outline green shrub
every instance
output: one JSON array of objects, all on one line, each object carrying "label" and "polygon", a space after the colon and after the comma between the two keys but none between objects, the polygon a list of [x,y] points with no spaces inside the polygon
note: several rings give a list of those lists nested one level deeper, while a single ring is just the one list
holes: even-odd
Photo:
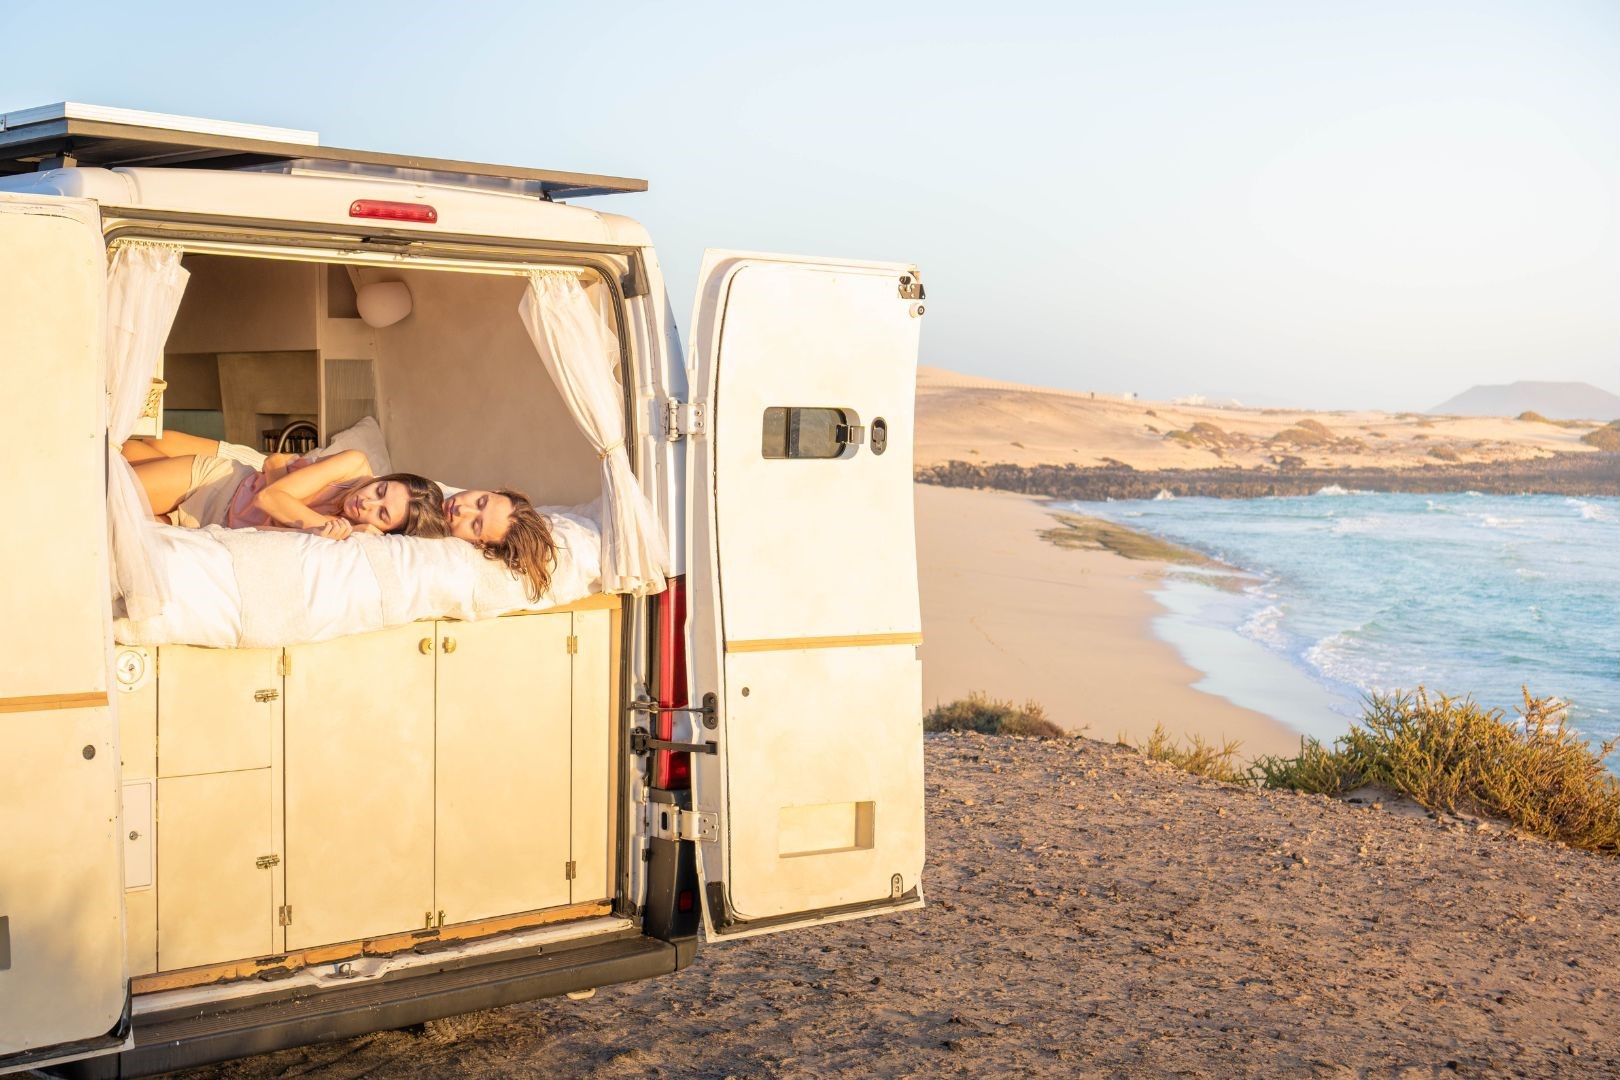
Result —
[{"label": "green shrub", "polygon": [[1156,726],[1146,743],[1135,746],[1139,751],[1152,760],[1165,762],[1192,773],[1229,783],[1241,783],[1247,781],[1247,774],[1236,765],[1235,757],[1241,743],[1233,740],[1223,740],[1219,745],[1208,742],[1200,735],[1194,734],[1184,745],[1171,738],[1161,724]]},{"label": "green shrub", "polygon": [[987,734],[1028,736],[1046,739],[1066,738],[1068,733],[1047,717],[1042,706],[1031,699],[1020,708],[1009,701],[992,699],[980,691],[972,691],[967,698],[936,706],[924,716],[924,730],[932,732],[955,731]]},{"label": "green shrub", "polygon": [[1261,758],[1250,767],[1249,778],[1259,786],[1338,794],[1367,782],[1403,793],[1432,811],[1477,813],[1503,819],[1524,831],[1578,848],[1611,854],[1620,853],[1620,781],[1603,765],[1620,738],[1593,747],[1567,726],[1567,708],[1555,699],[1531,697],[1526,689],[1517,719],[1508,719],[1501,709],[1484,709],[1470,698],[1430,697],[1421,687],[1417,692],[1369,696],[1361,719],[1329,750],[1313,740],[1303,740],[1299,758]]}]

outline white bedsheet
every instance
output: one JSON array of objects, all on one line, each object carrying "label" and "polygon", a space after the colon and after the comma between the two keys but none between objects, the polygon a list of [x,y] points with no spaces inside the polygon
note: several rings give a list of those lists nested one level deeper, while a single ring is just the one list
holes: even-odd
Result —
[{"label": "white bedsheet", "polygon": [[193,530],[155,524],[161,560],[172,594],[161,615],[147,620],[115,619],[115,637],[121,644],[186,644],[219,647],[266,648],[309,643],[431,618],[473,620],[570,603],[598,591],[601,543],[596,522],[574,510],[541,509],[551,522],[559,553],[550,589],[538,603],[528,600],[521,580],[468,543],[451,538],[431,540],[393,535],[334,541],[294,532],[210,528]]}]

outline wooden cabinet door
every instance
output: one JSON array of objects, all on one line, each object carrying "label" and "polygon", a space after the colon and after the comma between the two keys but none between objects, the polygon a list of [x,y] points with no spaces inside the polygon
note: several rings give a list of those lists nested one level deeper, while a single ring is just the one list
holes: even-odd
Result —
[{"label": "wooden cabinet door", "polygon": [[570,714],[572,754],[571,847],[575,870],[571,901],[578,904],[613,896],[610,874],[616,817],[612,810],[616,789],[612,768],[618,728],[614,718],[618,654],[613,645],[616,610],[578,611],[572,614],[576,647],[573,666],[573,692]]},{"label": "wooden cabinet door", "polygon": [[278,669],[280,649],[221,649],[163,645],[158,651],[159,677],[157,681],[158,776],[167,777],[270,767],[281,718],[281,675]]},{"label": "wooden cabinet door", "polygon": [[263,857],[276,854],[271,768],[163,778],[157,781],[157,966],[161,971],[263,955],[276,952],[275,874],[278,868]]},{"label": "wooden cabinet door", "polygon": [[571,616],[563,613],[517,616],[474,623],[442,622],[438,625],[436,903],[448,924],[568,904],[571,659],[569,644]]},{"label": "wooden cabinet door", "polygon": [[434,905],[434,627],[425,623],[287,649],[285,688],[285,868],[288,950],[421,928]]}]

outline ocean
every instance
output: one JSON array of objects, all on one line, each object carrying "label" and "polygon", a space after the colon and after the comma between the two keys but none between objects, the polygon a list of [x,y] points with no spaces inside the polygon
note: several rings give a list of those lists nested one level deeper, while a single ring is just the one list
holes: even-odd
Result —
[{"label": "ocean", "polygon": [[1172,574],[1158,594],[1167,609],[1154,628],[1207,676],[1200,686],[1324,740],[1343,733],[1367,692],[1416,689],[1460,695],[1509,711],[1522,701],[1520,688],[1569,703],[1571,723],[1594,742],[1620,734],[1620,499],[1554,495],[1396,494],[1349,492],[1330,486],[1312,496],[1228,500],[1192,498],[1069,504],[1066,508],[1137,528],[1207,554],[1246,572],[1236,590],[1201,584],[1199,574]]}]

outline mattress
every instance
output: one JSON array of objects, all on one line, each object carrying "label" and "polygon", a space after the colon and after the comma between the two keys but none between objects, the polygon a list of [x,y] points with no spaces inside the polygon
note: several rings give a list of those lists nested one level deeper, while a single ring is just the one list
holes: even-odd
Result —
[{"label": "mattress", "polygon": [[557,545],[557,562],[548,593],[535,602],[527,597],[523,581],[469,543],[456,539],[355,535],[341,541],[277,530],[187,529],[151,523],[162,574],[168,582],[168,597],[160,616],[143,620],[114,618],[115,640],[130,645],[182,644],[233,648],[271,648],[316,642],[426,619],[474,620],[568,604],[599,591],[600,537],[596,521],[575,509],[539,508],[549,519]]}]

